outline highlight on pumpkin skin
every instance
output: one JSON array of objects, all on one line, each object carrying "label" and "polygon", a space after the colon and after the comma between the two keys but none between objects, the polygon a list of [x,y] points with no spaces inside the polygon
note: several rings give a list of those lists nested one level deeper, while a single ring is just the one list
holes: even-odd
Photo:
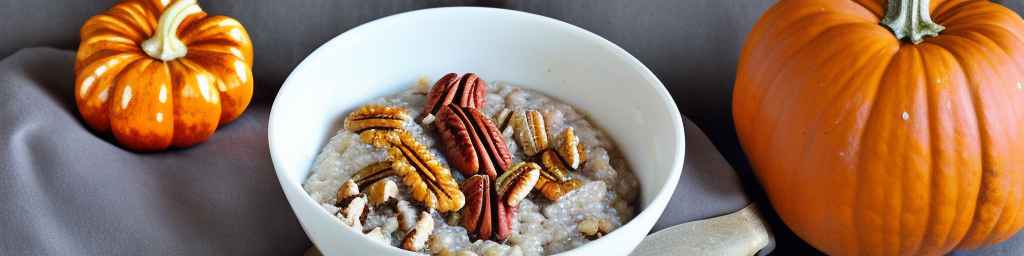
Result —
[{"label": "highlight on pumpkin skin", "polygon": [[[216,131],[217,127],[238,118],[249,105],[253,92],[252,66],[253,60],[251,40],[243,26],[234,19],[223,16],[209,16],[192,0],[169,1],[149,0],[125,0],[116,4],[110,9],[87,20],[81,29],[81,39],[75,65],[75,88],[76,104],[86,124],[98,133],[111,134],[123,148],[139,151],[156,151],[172,147],[188,147],[205,141]],[[157,24],[135,22],[142,20],[157,20]]]}]

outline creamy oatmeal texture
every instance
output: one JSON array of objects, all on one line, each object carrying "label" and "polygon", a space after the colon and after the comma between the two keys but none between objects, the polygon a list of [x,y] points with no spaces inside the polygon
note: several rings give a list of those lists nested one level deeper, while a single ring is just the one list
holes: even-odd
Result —
[{"label": "creamy oatmeal texture", "polygon": [[[507,107],[512,110],[536,110],[543,114],[548,130],[547,135],[553,144],[567,127],[573,127],[585,152],[586,160],[578,170],[570,173],[583,184],[554,202],[534,191],[519,204],[517,214],[512,222],[512,233],[504,243],[487,240],[471,241],[469,233],[459,222],[460,214],[441,213],[426,209],[410,198],[409,189],[396,177],[392,177],[399,185],[398,200],[368,209],[360,233],[373,233],[377,240],[400,248],[404,238],[421,211],[431,212],[435,225],[422,253],[454,255],[547,255],[572,249],[592,240],[578,230],[577,224],[586,220],[600,220],[602,224],[609,223],[612,231],[635,216],[634,202],[638,196],[638,182],[617,150],[611,139],[570,106],[537,92],[494,82],[487,90],[485,107],[479,110],[491,118]],[[310,176],[304,185],[305,190],[330,213],[342,217],[336,204],[338,188],[356,172],[373,163],[388,160],[388,151],[364,143],[356,133],[341,129],[327,144],[316,159]],[[405,108],[409,116],[419,116],[431,86],[424,79],[409,89],[397,94],[380,98],[367,103]],[[461,182],[466,178],[446,161],[433,125],[423,125],[408,120],[403,127],[431,151],[444,166],[449,168],[456,181]],[[514,163],[524,161],[526,157],[509,129],[503,133]]]}]

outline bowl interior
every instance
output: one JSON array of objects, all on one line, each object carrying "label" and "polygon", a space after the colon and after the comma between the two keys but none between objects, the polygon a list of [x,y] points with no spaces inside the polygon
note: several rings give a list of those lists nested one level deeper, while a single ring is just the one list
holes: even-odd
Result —
[{"label": "bowl interior", "polygon": [[400,91],[424,76],[434,79],[447,72],[475,72],[488,81],[498,80],[541,91],[575,106],[612,137],[624,154],[641,183],[640,209],[646,209],[658,195],[672,193],[682,164],[683,136],[681,119],[674,103],[663,86],[650,71],[622,49],[591,33],[559,21],[521,12],[484,8],[439,8],[406,13],[381,19],[353,29],[329,41],[309,56],[291,73],[275,100],[270,119],[269,135],[271,154],[283,187],[297,213],[302,210],[297,204],[317,206],[310,197],[294,198],[294,192],[301,187],[317,154],[339,127],[345,114],[368,100]]}]

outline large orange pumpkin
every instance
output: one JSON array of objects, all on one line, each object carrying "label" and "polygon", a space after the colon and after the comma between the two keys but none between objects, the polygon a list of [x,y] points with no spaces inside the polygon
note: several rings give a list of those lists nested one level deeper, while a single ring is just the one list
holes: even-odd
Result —
[{"label": "large orange pumpkin", "polygon": [[103,13],[89,19],[80,30],[81,41],[76,58],[75,73],[75,92],[78,109],[86,123],[95,130],[102,133],[111,132],[120,144],[129,149],[143,151],[163,150],[171,146],[186,147],[202,142],[212,135],[219,125],[232,121],[244,111],[252,97],[253,87],[251,68],[253,59],[251,41],[242,25],[232,18],[221,16],[209,16],[201,10],[195,0],[179,0],[170,5],[168,0],[125,0]]},{"label": "large orange pumpkin", "polygon": [[734,90],[733,111],[738,137],[773,205],[785,223],[798,235],[823,252],[840,255],[876,255],[941,254],[955,249],[974,248],[1002,241],[1016,233],[1024,224],[1024,87],[1024,23],[1016,13],[989,1],[965,0],[857,0],[782,0],[769,9],[755,26],[743,47]]}]

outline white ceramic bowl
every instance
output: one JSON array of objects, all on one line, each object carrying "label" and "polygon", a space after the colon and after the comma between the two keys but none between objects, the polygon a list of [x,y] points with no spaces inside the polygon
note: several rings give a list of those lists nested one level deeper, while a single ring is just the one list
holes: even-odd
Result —
[{"label": "white ceramic bowl", "polygon": [[558,20],[521,12],[488,8],[459,7],[421,10],[390,16],[354,28],[330,40],[306,58],[289,76],[275,99],[269,121],[269,142],[271,156],[283,190],[299,221],[313,242],[327,255],[380,255],[406,253],[399,249],[372,242],[360,234],[343,227],[340,221],[323,210],[302,188],[315,157],[338,128],[345,114],[370,99],[395,93],[413,84],[419,77],[428,76],[434,79],[447,72],[474,72],[488,80],[499,80],[541,91],[576,106],[609,134],[621,149],[641,183],[640,213],[633,219],[607,236],[562,254],[567,255],[624,255],[633,249],[650,230],[665,208],[678,181],[684,158],[684,135],[681,117],[673,100],[659,80],[639,61],[619,47],[597,35]]}]

